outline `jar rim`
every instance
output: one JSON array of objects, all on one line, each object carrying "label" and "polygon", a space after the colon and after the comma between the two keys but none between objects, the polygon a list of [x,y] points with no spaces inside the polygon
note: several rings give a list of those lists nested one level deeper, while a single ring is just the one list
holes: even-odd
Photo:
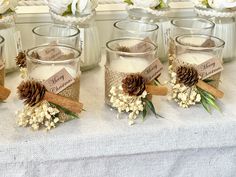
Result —
[{"label": "jar rim", "polygon": [[[72,38],[78,36],[80,33],[80,31],[77,27],[73,26],[69,26],[61,24],[57,24],[49,23],[51,24],[46,24],[37,26],[32,29],[33,34],[43,37],[52,38]],[[72,29],[76,31],[75,33],[71,35],[59,36],[48,36],[45,34],[41,34],[36,31],[37,30],[41,28],[45,28],[48,27],[56,27],[68,29]]]},{"label": "jar rim", "polygon": [[[32,48],[28,50],[27,50],[26,55],[26,57],[27,55],[26,60],[28,60],[39,63],[44,64],[58,64],[67,63],[78,60],[79,61],[81,55],[81,51],[78,50],[72,47],[65,45],[39,45],[41,46],[37,46]],[[76,52],[75,56],[69,59],[57,61],[53,60],[49,60],[37,59],[31,56],[31,52],[35,51],[36,49],[50,47],[48,46],[56,47],[65,48],[73,50],[75,52]]]},{"label": "jar rim", "polygon": [[[117,38],[119,39],[114,39],[107,42],[106,45],[106,50],[110,51],[108,52],[113,52],[119,54],[129,56],[138,55],[142,55],[149,54],[151,52],[156,52],[158,47],[153,43],[140,38]],[[144,42],[149,44],[154,48],[151,50],[143,52],[139,52],[133,53],[127,52],[116,50],[110,47],[110,44],[116,41],[123,41],[126,40],[131,40],[135,41]]]},{"label": "jar rim", "polygon": [[[217,37],[209,35],[199,34],[183,34],[185,35],[180,35],[175,38],[175,42],[179,45],[181,46],[190,47],[192,49],[200,50],[211,49],[216,49],[221,48],[225,46],[225,41],[224,41],[221,39]],[[211,47],[210,47],[194,46],[190,44],[185,44],[180,41],[182,37],[203,37],[207,39],[213,39],[218,41],[219,43],[218,45]]]},{"label": "jar rim", "polygon": [[0,44],[3,44],[5,42],[5,38],[4,37],[0,35]]},{"label": "jar rim", "polygon": [[119,26],[119,23],[126,22],[130,22],[139,24],[143,24],[148,25],[153,27],[153,28],[149,30],[144,30],[140,32],[154,32],[154,31],[159,29],[159,26],[153,23],[144,22],[139,20],[132,20],[128,19],[124,19],[122,20],[116,21],[113,25],[114,27],[120,30],[126,31],[131,33],[135,33],[138,31],[132,30],[128,30]]},{"label": "jar rim", "polygon": [[[193,30],[206,29],[213,29],[215,27],[215,23],[209,20],[204,18],[200,18],[196,17],[197,18],[184,18],[172,19],[171,22],[172,25],[178,28],[189,30]],[[176,24],[177,21],[198,21],[196,20],[201,21],[203,21],[209,24],[209,26],[205,27],[194,28],[182,26]]]}]

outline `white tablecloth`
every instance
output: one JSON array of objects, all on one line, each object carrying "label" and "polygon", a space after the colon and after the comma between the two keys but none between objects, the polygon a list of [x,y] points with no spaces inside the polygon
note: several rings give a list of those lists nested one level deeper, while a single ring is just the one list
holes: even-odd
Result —
[{"label": "white tablecloth", "polygon": [[81,119],[68,122],[49,132],[40,131],[35,133],[29,129],[21,128],[17,127],[16,123],[15,112],[22,107],[22,103],[18,101],[15,93],[16,87],[20,81],[18,73],[13,73],[7,76],[7,81],[6,85],[13,90],[13,93],[6,103],[0,105],[0,177],[236,177],[236,171],[236,62],[225,65],[222,82],[221,89],[225,91],[225,96],[220,104],[224,113],[214,111],[211,116],[199,105],[190,109],[182,109],[177,107],[175,103],[167,101],[166,97],[162,97],[154,98],[155,105],[160,114],[166,119],[156,119],[150,114],[145,122],[138,123],[133,126],[129,126],[126,119],[116,120],[116,112],[112,111],[104,103],[104,82],[103,69],[102,65],[94,70],[83,73],[81,83],[81,100],[84,104],[87,111],[81,114]]}]

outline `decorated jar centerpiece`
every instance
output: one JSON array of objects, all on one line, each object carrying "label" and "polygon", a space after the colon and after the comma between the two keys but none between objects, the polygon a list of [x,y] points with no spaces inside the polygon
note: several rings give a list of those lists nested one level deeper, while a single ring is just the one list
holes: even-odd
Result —
[{"label": "decorated jar centerpiece", "polygon": [[[187,34],[199,34],[212,35],[213,30],[215,25],[214,24],[214,23],[209,20],[202,18],[182,18],[178,19],[175,19],[171,20],[171,30],[169,47],[169,51],[168,56],[170,66],[171,64],[176,57],[175,56],[176,51],[175,42],[175,37],[180,35]],[[205,46],[210,44],[208,43],[200,38],[201,39],[197,38],[198,39],[191,38],[192,41],[190,42],[195,43],[199,46],[201,45]]]},{"label": "decorated jar centerpiece", "polygon": [[236,32],[235,34],[236,28],[236,0],[194,0],[195,6],[195,10],[198,15],[203,17],[208,18],[211,20],[215,23],[215,27],[213,35],[224,40],[225,42],[225,47],[223,56],[223,60],[226,62],[234,60],[236,57],[236,50],[231,50],[236,48]]},{"label": "decorated jar centerpiece", "polygon": [[10,90],[4,87],[5,75],[5,62],[3,52],[4,54],[3,50],[4,52],[4,39],[1,35],[0,37],[0,102],[5,101],[3,100],[7,99],[10,94]]},{"label": "decorated jar centerpiece", "polygon": [[[222,61],[222,53],[224,46],[224,41],[218,38],[206,35],[200,35],[196,34],[194,35],[182,35],[175,38],[176,52],[176,58],[169,67],[171,75],[172,99],[178,103],[182,107],[187,108],[200,102],[208,112],[211,112],[211,108],[220,109],[217,104],[217,100],[223,97],[223,92],[217,89],[219,85],[221,72],[223,70]],[[198,45],[195,41],[197,40],[202,41],[207,41],[210,45],[205,46],[199,43]]]},{"label": "decorated jar centerpiece", "polygon": [[168,5],[169,1],[167,0],[125,0],[124,2],[128,4],[127,6],[127,10],[129,15],[129,18],[136,20],[144,21],[153,23],[157,23],[160,28],[159,27],[158,42],[158,55],[162,61],[166,61],[167,59],[168,49],[170,26],[169,20],[167,16],[169,12],[169,8]]},{"label": "decorated jar centerpiece", "polygon": [[5,60],[5,66],[6,72],[9,72],[15,69],[16,69],[15,61],[14,61],[16,56],[17,56],[18,51],[22,50],[21,47],[22,47],[21,44],[20,36],[19,32],[16,31],[15,20],[14,18],[15,14],[15,9],[17,5],[18,0],[3,0],[1,1],[0,2],[0,35],[4,37],[5,41],[5,52],[4,56]]},{"label": "decorated jar centerpiece", "polygon": [[27,80],[23,81],[18,87],[19,98],[24,100],[25,106],[22,111],[18,113],[19,117],[18,122],[19,126],[31,126],[35,130],[45,127],[48,130],[55,127],[58,124],[75,118],[82,110],[83,105],[79,103],[80,83],[80,77],[79,62],[80,52],[68,46],[58,45],[46,45],[42,46],[39,46],[29,50],[26,55],[27,64],[26,62],[28,75]]},{"label": "decorated jar centerpiece", "polygon": [[90,69],[98,65],[101,60],[101,54],[99,38],[97,28],[95,21],[95,9],[98,4],[97,0],[71,0],[67,1],[59,0],[58,1],[52,0],[48,0],[48,5],[50,9],[50,13],[55,22],[60,23],[72,25],[77,25],[80,30],[80,48],[82,52],[81,57],[81,69],[86,70]]},{"label": "decorated jar centerpiece", "polygon": [[145,118],[148,108],[157,116],[154,106],[151,100],[151,95],[167,95],[167,87],[157,86],[158,82],[158,78],[161,74],[163,67],[156,55],[157,51],[157,47],[152,43],[144,40],[131,38],[121,38],[112,40],[107,43],[107,61],[105,67],[105,100],[107,104],[114,108],[118,109],[118,117],[124,112],[129,113],[129,123],[133,124],[135,119],[137,119],[142,112],[143,118]]}]

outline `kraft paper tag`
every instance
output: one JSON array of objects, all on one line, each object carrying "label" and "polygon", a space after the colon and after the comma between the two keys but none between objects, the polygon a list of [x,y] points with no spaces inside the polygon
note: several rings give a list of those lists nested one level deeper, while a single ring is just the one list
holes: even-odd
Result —
[{"label": "kraft paper tag", "polygon": [[221,62],[217,59],[215,58],[211,58],[213,59],[210,59],[203,63],[197,66],[197,69],[203,80],[222,71],[223,71],[223,67]]},{"label": "kraft paper tag", "polygon": [[141,42],[129,48],[131,52],[131,53],[142,52],[146,52],[152,50],[152,48],[149,44],[145,43],[148,42],[153,42],[149,39],[151,38],[148,38],[148,37],[143,40],[146,41],[146,42],[142,42]]},{"label": "kraft paper tag", "polygon": [[49,47],[45,49],[38,52],[39,57],[41,58],[39,59],[48,60],[56,60],[60,58],[63,54],[61,50],[58,48],[54,46],[50,47]]},{"label": "kraft paper tag", "polygon": [[69,74],[65,68],[64,68],[58,72],[45,81],[43,83],[48,91],[52,92],[56,94],[60,93],[62,91],[68,87],[75,82],[74,78]]},{"label": "kraft paper tag", "polygon": [[161,75],[161,71],[163,70],[163,66],[159,59],[156,59],[153,63],[148,66],[141,74],[146,80],[148,82],[152,81],[153,80]]},{"label": "kraft paper tag", "polygon": [[21,38],[21,34],[20,31],[18,31],[14,33],[15,46],[16,48],[17,53],[21,52],[22,50],[23,52],[22,42]]}]

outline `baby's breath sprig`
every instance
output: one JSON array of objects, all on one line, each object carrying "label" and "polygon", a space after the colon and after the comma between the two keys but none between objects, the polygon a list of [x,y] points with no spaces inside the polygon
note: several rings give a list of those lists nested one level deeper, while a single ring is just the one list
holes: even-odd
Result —
[{"label": "baby's breath sprig", "polygon": [[[173,71],[172,66],[169,66],[169,71],[171,79],[170,80],[170,84],[172,88],[171,99],[178,103],[179,106],[185,108],[189,108],[189,107],[198,103],[202,104],[202,105],[208,113],[211,113],[212,109],[213,108],[219,111],[221,111],[218,104],[217,103],[217,98],[215,97],[210,93],[205,90],[204,90],[197,86],[197,84],[193,84],[192,85],[190,81],[194,81],[194,83],[196,83],[196,78],[194,74],[192,79],[189,74],[183,73],[183,78],[177,78],[178,74],[177,73]],[[209,83],[213,81],[214,80],[206,79],[208,80],[204,80],[204,82]],[[186,82],[185,83],[185,85],[183,82],[179,82],[180,79],[181,79]],[[190,85],[185,86],[187,85],[186,84],[190,84]],[[187,79],[185,80],[182,79]]]}]

